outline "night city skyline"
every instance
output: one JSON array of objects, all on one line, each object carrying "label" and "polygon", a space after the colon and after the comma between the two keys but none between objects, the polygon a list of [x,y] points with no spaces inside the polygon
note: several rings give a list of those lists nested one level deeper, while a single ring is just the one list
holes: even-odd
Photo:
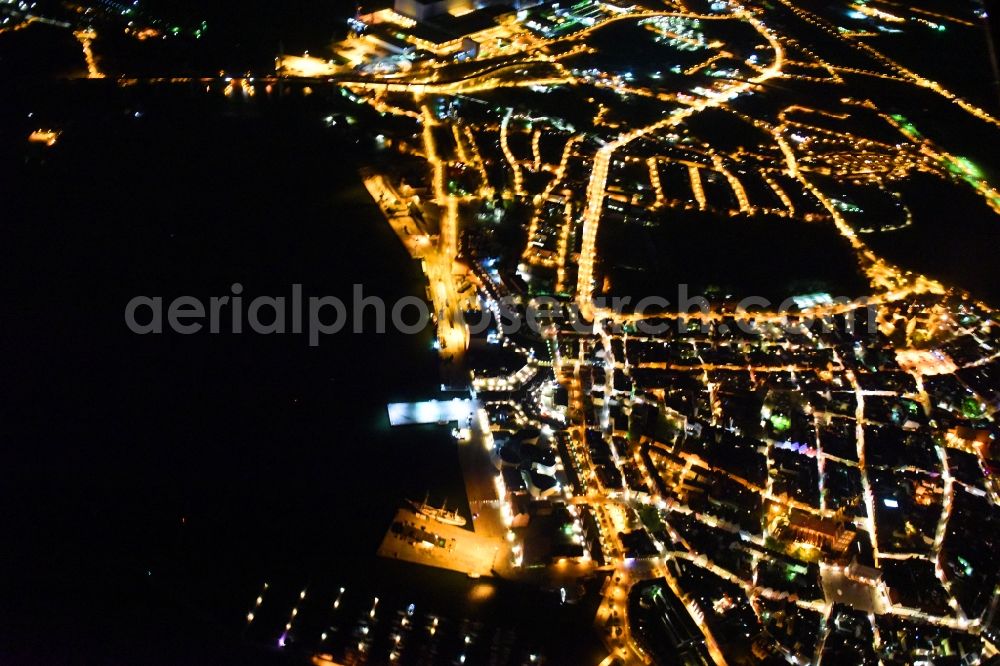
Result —
[{"label": "night city skyline", "polygon": [[0,558],[0,664],[310,664],[801,665],[1000,664],[1000,270],[1000,78],[995,5],[981,0],[383,0],[379,3],[171,2],[167,0],[0,0],[0,127],[5,324],[0,503],[6,543]]}]

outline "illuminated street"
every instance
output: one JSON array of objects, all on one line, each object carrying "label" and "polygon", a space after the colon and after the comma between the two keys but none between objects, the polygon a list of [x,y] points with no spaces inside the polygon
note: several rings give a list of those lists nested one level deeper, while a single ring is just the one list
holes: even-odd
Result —
[{"label": "illuminated street", "polygon": [[[415,578],[447,573],[450,586],[470,585],[469,609],[507,588],[540,594],[597,644],[600,664],[989,664],[1000,648],[1000,344],[994,259],[1000,214],[1000,109],[990,97],[985,65],[967,55],[991,30],[985,8],[974,2],[687,0],[519,4],[395,1],[391,8],[356,7],[327,44],[279,41],[265,68],[129,71],[104,42],[135,48],[208,35],[205,22],[174,26],[129,7],[64,9],[56,18],[22,7],[5,9],[0,41],[39,29],[69,32],[80,64],[64,78],[137,96],[116,119],[145,124],[147,90],[175,89],[250,126],[262,115],[273,125],[236,135],[249,143],[287,123],[339,147],[261,187],[189,182],[228,202],[260,201],[274,223],[299,229],[284,213],[285,201],[319,191],[328,224],[347,253],[383,229],[406,250],[392,259],[414,274],[430,319],[413,325],[436,374],[432,399],[393,394],[382,429],[417,441],[447,432],[447,464],[423,463],[437,449],[397,449],[369,466],[405,464],[392,489],[377,555]],[[585,642],[571,633],[523,644],[502,632],[525,621],[507,607],[495,635],[465,616],[449,624],[413,602],[339,590],[310,611],[308,586],[279,604],[265,582],[240,630],[273,649],[292,647],[315,663],[568,663],[551,647]],[[16,138],[37,183],[62,150],[76,150],[73,122],[28,111]],[[324,391],[382,371],[363,354],[322,364]],[[317,450],[336,450],[344,466],[377,435],[324,433]],[[331,194],[357,176],[370,200]],[[183,246],[187,237],[172,227],[148,245]],[[432,500],[401,496],[416,487],[446,488]],[[300,406],[297,384],[267,400]],[[384,229],[345,217],[374,209]],[[142,275],[139,262],[113,279],[126,283]],[[410,361],[380,351],[404,375]],[[161,204],[136,198],[128,213]],[[246,485],[269,481],[247,473]],[[441,480],[451,469],[462,483]],[[347,504],[368,502],[360,491]]]}]

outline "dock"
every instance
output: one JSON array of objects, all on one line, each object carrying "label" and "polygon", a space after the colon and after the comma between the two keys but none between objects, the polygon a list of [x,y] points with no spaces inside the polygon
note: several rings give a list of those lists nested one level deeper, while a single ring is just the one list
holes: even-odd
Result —
[{"label": "dock", "polygon": [[503,556],[503,540],[483,536],[464,528],[440,522],[406,508],[401,508],[396,514],[378,550],[379,556],[460,572],[474,577],[494,575],[494,561]]}]

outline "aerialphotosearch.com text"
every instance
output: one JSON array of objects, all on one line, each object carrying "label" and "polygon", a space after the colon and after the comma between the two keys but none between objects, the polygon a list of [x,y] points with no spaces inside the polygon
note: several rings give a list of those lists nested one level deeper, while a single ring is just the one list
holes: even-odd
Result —
[{"label": "aerialphotosearch.com text", "polygon": [[[207,332],[211,334],[305,335],[310,346],[318,346],[323,338],[346,332],[384,334],[391,328],[405,334],[416,334],[426,329],[438,316],[447,316],[443,309],[436,314],[423,298],[407,296],[391,301],[376,295],[365,295],[363,285],[354,283],[349,300],[334,296],[304,296],[302,284],[292,284],[289,296],[258,295],[250,298],[240,283],[232,283],[229,294],[208,297],[183,296],[167,299],[161,296],[135,296],[125,305],[124,316],[128,330],[140,335],[159,335],[167,333],[190,335]],[[774,307],[769,299],[752,295],[726,307],[724,316],[703,296],[689,294],[687,284],[680,284],[674,301],[659,296],[594,298],[594,310],[602,314],[627,314],[631,331],[641,335],[662,335],[675,325],[678,331],[690,331],[692,322],[699,323],[707,333],[710,319],[716,320],[718,333],[758,334],[757,314],[778,312],[777,324],[791,334],[836,326],[836,315],[849,314],[841,323],[875,334],[875,307],[847,297],[827,298],[818,306],[803,311],[795,298],[789,298]],[[586,320],[575,303],[546,296],[526,298],[524,303],[513,297],[470,303],[451,312],[455,325],[464,325],[473,336],[497,329],[509,335],[526,329],[537,334],[554,325],[584,334],[594,331],[594,323]]]}]

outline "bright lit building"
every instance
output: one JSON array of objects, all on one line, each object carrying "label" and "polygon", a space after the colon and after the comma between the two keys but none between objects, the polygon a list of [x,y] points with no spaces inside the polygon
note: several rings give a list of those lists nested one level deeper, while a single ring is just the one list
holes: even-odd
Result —
[{"label": "bright lit building", "polygon": [[470,0],[394,0],[394,10],[403,15],[419,21],[443,14],[457,14],[471,11],[475,8]]}]

